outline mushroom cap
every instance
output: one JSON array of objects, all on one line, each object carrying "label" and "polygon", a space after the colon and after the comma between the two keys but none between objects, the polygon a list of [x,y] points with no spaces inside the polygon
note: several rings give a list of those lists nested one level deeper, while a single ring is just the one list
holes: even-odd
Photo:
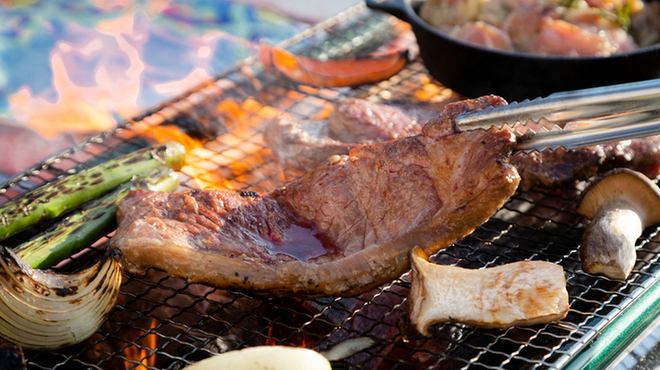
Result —
[{"label": "mushroom cap", "polygon": [[631,206],[639,214],[645,226],[660,223],[660,188],[652,181],[641,173],[628,169],[620,168],[609,171],[592,183],[583,193],[577,212],[583,216],[592,219],[602,208],[615,204]]}]

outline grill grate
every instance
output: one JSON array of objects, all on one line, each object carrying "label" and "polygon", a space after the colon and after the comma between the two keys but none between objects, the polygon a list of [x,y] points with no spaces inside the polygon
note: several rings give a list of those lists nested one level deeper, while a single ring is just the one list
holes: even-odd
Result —
[{"label": "grill grate", "polygon": [[[54,352],[27,352],[30,369],[69,368],[179,369],[192,362],[229,349],[265,344],[295,345],[323,350],[352,337],[370,336],[377,344],[336,364],[336,368],[465,368],[472,366],[487,368],[560,368],[659,277],[660,228],[648,230],[639,241],[638,260],[630,278],[623,283],[582,273],[576,251],[583,225],[573,209],[580,190],[570,188],[558,190],[536,189],[517,193],[491,220],[461,241],[433,256],[435,262],[477,269],[530,258],[560,263],[566,271],[571,310],[561,322],[524,328],[489,330],[454,324],[438,325],[432,338],[418,337],[406,326],[406,300],[409,287],[408,273],[378,289],[353,298],[265,298],[239,292],[228,292],[174,278],[152,269],[143,276],[125,276],[118,303],[101,329],[86,342]],[[192,148],[189,163],[181,170],[182,186],[195,189],[214,183],[226,188],[267,191],[281,184],[297,174],[282,172],[261,140],[262,127],[283,111],[300,118],[323,118],[337,99],[351,95],[377,101],[415,101],[424,105],[443,105],[457,96],[430,80],[418,60],[387,81],[354,89],[327,89],[302,86],[264,71],[256,61],[250,60],[180,97],[155,108],[107,133],[100,134],[29,170],[0,187],[0,204],[52,179],[149,144],[154,138],[163,139],[169,133],[158,128],[172,124],[182,127],[192,123],[219,133],[215,139]],[[374,20],[394,27],[395,19],[369,13],[360,5],[307,31],[285,43],[290,49],[317,53],[319,44],[327,54],[350,54],[354,39],[346,36],[349,28],[369,26]],[[64,268],[81,264],[80,260],[105,246],[106,238],[64,264]]]}]

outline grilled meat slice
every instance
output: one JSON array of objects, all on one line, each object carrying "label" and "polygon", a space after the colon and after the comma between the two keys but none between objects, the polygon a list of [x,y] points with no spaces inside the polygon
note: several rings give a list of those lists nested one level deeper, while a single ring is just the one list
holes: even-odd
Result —
[{"label": "grilled meat slice", "polygon": [[339,102],[329,120],[329,132],[331,137],[345,143],[364,143],[384,141],[413,135],[420,133],[421,127],[415,118],[395,107],[383,104],[374,103],[361,99],[350,98]]},{"label": "grilled meat slice", "polygon": [[312,169],[334,154],[346,154],[352,146],[362,143],[370,143],[418,134],[421,130],[418,120],[397,108],[383,104],[373,103],[359,99],[346,99],[339,102],[328,121],[299,121],[291,117],[283,116],[266,127],[263,137],[265,142],[271,149],[278,162],[287,168],[305,171]]},{"label": "grilled meat slice", "polygon": [[600,156],[595,152],[593,148],[581,148],[570,150],[560,148],[555,150],[546,150],[539,152],[519,152],[512,156],[511,162],[518,170],[522,179],[520,187],[524,189],[528,189],[534,186],[538,185],[550,187],[565,183],[579,179],[587,179],[593,176],[597,173],[601,160]]},{"label": "grilled meat slice", "polygon": [[[124,265],[129,272],[141,272],[150,267],[156,267],[194,282],[202,282],[224,288],[236,288],[268,292],[272,294],[354,295],[394,279],[409,268],[409,250],[418,244],[429,254],[447,246],[471,232],[495,213],[515,191],[519,181],[517,171],[506,161],[516,140],[509,129],[482,130],[460,133],[453,130],[436,130],[428,126],[423,134],[383,143],[357,146],[347,155],[329,161],[290,184],[269,194],[242,194],[220,191],[192,191],[170,194],[134,191],[119,207],[119,228],[111,244],[121,252]],[[469,102],[462,102],[447,111],[439,122],[451,121],[455,114],[472,106],[481,107],[502,103],[501,98],[485,97]]]},{"label": "grilled meat slice", "polygon": [[[347,99],[339,103],[329,122],[297,122],[288,118],[271,126],[264,136],[280,163],[289,169],[310,170],[327,159],[330,155],[345,154],[358,143],[377,142],[417,134],[421,130],[420,119],[424,114],[418,111],[414,114],[404,113],[399,109],[387,105],[371,103],[360,99]],[[600,172],[616,167],[628,167],[640,171],[653,178],[660,174],[660,136],[644,138],[569,150],[563,149],[516,153],[510,161],[518,170],[522,179],[521,188],[528,189],[537,185],[551,187],[589,178]],[[452,129],[451,125],[435,124],[435,128]]]},{"label": "grilled meat slice", "polygon": [[582,180],[590,178],[600,172],[616,167],[628,167],[641,171],[652,179],[660,174],[660,135],[650,137],[592,146],[568,150],[562,148],[529,153],[523,152],[517,153],[512,157],[511,162],[519,171],[522,179],[521,188],[528,189],[536,185],[551,187],[577,180]]},{"label": "grilled meat slice", "polygon": [[629,167],[644,173],[649,177],[654,178],[660,175],[660,135],[653,136],[640,139],[626,140],[615,143],[602,145],[602,153],[605,163],[609,169],[615,167]]},{"label": "grilled meat slice", "polygon": [[288,168],[302,170],[313,168],[333,154],[342,154],[347,153],[351,145],[329,138],[328,121],[297,121],[290,117],[283,117],[266,127],[263,137],[265,142],[271,149],[279,163]]}]

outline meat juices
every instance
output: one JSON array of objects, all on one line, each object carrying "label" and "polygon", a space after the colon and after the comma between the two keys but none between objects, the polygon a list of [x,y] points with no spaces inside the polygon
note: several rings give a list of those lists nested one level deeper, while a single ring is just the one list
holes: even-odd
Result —
[{"label": "meat juices", "polygon": [[[506,103],[500,98],[489,96],[448,105],[439,118],[424,127],[422,134],[376,144],[357,145],[347,154],[325,163],[284,187],[267,194],[241,194],[224,191],[191,191],[176,193],[131,192],[118,208],[119,227],[111,245],[120,251],[123,264],[128,272],[139,273],[150,267],[155,267],[193,282],[201,282],[219,287],[266,291],[270,294],[355,295],[397,278],[410,267],[409,252],[413,246],[422,246],[427,253],[433,253],[470,233],[494,214],[515,191],[520,180],[516,170],[507,161],[516,139],[509,128],[458,132],[453,125],[455,115],[467,110]],[[307,255],[295,255],[286,241],[299,236],[301,227],[320,240],[312,246],[315,252]]]}]

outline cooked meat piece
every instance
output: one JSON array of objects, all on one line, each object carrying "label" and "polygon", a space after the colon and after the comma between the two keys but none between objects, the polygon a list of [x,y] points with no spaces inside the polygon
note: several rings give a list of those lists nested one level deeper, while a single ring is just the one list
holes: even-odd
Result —
[{"label": "cooked meat piece", "polygon": [[649,177],[654,178],[660,174],[660,135],[656,135],[650,137],[638,139],[620,141],[616,143],[608,144],[602,146],[602,154],[604,158],[604,164],[607,169],[615,167],[629,167],[644,173]]},{"label": "cooked meat piece", "polygon": [[480,7],[486,2],[478,0],[429,0],[424,2],[420,10],[420,15],[431,24],[437,27],[460,25],[468,21],[475,20],[479,14]]},{"label": "cooked meat piece", "polygon": [[314,167],[333,154],[343,154],[348,152],[350,145],[333,139],[329,137],[328,123],[324,121],[307,121],[301,122],[289,117],[283,117],[266,127],[263,137],[265,142],[271,149],[279,163],[288,168],[304,170]]},{"label": "cooked meat piece", "polygon": [[568,150],[561,148],[556,150],[547,150],[540,152],[521,152],[515,153],[512,157],[511,162],[518,170],[522,180],[520,185],[522,189],[528,189],[534,186],[538,185],[550,187],[580,179],[586,179],[595,176],[602,158],[592,148],[583,148],[572,150]]},{"label": "cooked meat piece", "polygon": [[656,2],[649,2],[645,4],[645,8],[640,12],[632,16],[631,21],[631,33],[639,43],[640,47],[650,46],[660,42],[660,3]]},{"label": "cooked meat piece", "polygon": [[514,7],[503,22],[502,27],[510,36],[513,46],[519,50],[534,50],[537,45],[537,39],[541,24],[542,19],[547,16],[548,9],[540,4],[532,3]]},{"label": "cooked meat piece", "polygon": [[421,127],[414,118],[395,107],[383,104],[374,103],[361,99],[346,99],[338,103],[329,120],[329,129],[331,137],[345,143],[364,143],[382,141],[419,134]]},{"label": "cooked meat piece", "polygon": [[527,153],[521,152],[517,153],[512,157],[511,162],[518,170],[522,179],[521,188],[526,189],[539,185],[548,187],[555,186],[577,180],[587,179],[602,171],[617,167],[629,167],[640,171],[653,178],[660,174],[660,135],[650,137],[630,140],[569,150],[561,149]]},{"label": "cooked meat piece", "polygon": [[560,19],[553,19],[546,17],[541,20],[541,26],[536,40],[535,49],[529,50],[546,55],[573,56],[607,56],[616,53],[618,45],[614,45],[604,30],[594,29],[570,23]]},{"label": "cooked meat piece", "polygon": [[361,143],[368,143],[393,139],[420,133],[421,127],[415,118],[394,107],[382,104],[374,103],[359,99],[346,99],[339,102],[328,121],[298,121],[290,117],[283,117],[267,126],[263,136],[265,142],[271,149],[277,161],[288,169],[307,170],[312,169],[334,154],[346,154],[351,147]]},{"label": "cooked meat piece", "polygon": [[[310,170],[318,165],[334,154],[347,154],[350,147],[355,146],[358,139],[368,142],[375,142],[401,136],[408,132],[417,133],[420,129],[419,120],[392,107],[356,99],[347,99],[339,104],[337,109],[331,120],[335,133],[329,128],[327,122],[296,122],[290,119],[284,119],[269,127],[264,136],[280,163],[286,167],[301,170]],[[589,178],[600,172],[619,166],[629,167],[642,172],[652,178],[660,174],[660,136],[651,137],[568,150],[562,149],[528,153],[520,152],[515,154],[511,161],[517,168],[522,179],[521,188],[528,189],[537,185],[551,187]],[[431,127],[438,129],[452,129],[451,125],[436,124]],[[414,116],[424,115],[417,111]],[[394,123],[385,123],[388,118]],[[340,135],[342,129],[347,131]],[[388,131],[390,137],[385,137]]]},{"label": "cooked meat piece", "polygon": [[172,194],[132,191],[118,208],[119,227],[111,245],[121,251],[123,264],[129,272],[141,272],[152,266],[194,282],[202,282],[220,287],[267,291],[272,294],[354,295],[394,279],[409,268],[409,250],[415,246],[422,246],[428,254],[445,247],[471,232],[495,213],[515,191],[519,181],[517,170],[507,162],[516,138],[509,129],[480,130],[461,133],[455,130],[433,129],[434,124],[448,127],[455,114],[474,106],[479,108],[504,102],[497,97],[484,97],[472,101],[456,103],[448,108],[440,119],[428,124],[423,134],[383,143],[356,146],[348,154],[329,161],[290,184],[269,194],[235,193],[219,191],[190,191]]}]

